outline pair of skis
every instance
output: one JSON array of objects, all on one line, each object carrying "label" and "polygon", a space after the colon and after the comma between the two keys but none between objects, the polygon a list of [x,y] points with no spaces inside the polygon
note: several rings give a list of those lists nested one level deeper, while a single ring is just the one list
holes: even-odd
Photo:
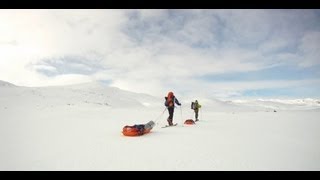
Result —
[{"label": "pair of skis", "polygon": [[171,125],[166,125],[160,128],[162,128],[173,127],[177,125],[179,123],[176,123],[174,124],[170,126]]}]

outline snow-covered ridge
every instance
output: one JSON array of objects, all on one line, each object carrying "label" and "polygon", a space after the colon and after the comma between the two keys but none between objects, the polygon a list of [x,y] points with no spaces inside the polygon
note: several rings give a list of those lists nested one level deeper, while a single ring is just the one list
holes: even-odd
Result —
[{"label": "snow-covered ridge", "polygon": [[231,102],[238,103],[247,103],[255,101],[260,102],[273,102],[287,104],[299,104],[303,105],[310,104],[314,105],[315,104],[320,104],[320,100],[308,98],[304,98],[306,99],[265,99],[249,100],[234,100]]},{"label": "snow-covered ridge", "polygon": [[[115,108],[143,108],[147,107],[150,108],[163,109],[163,97],[158,97],[146,94],[127,91],[116,87],[110,87],[98,82],[93,82],[80,84],[61,86],[39,87],[28,87],[16,86],[8,82],[0,81],[0,105],[7,107],[14,102],[18,102],[27,106],[45,107],[58,106],[99,106]],[[307,110],[320,109],[320,100],[308,98],[304,99],[267,99],[245,100],[236,100],[226,101],[215,99],[199,99],[200,102],[205,110],[209,110],[214,112],[255,111],[293,110]],[[184,110],[190,110],[190,102],[181,98],[178,99],[182,102]]]},{"label": "snow-covered ridge", "polygon": [[0,87],[17,87],[15,85],[5,81],[1,81],[0,79]]},{"label": "snow-covered ridge", "polygon": [[306,98],[304,99],[267,99],[247,100],[235,100],[229,101],[229,103],[237,105],[252,106],[259,107],[263,107],[272,109],[291,110],[297,110],[316,109],[320,108],[320,100],[316,99]]},{"label": "snow-covered ridge", "polygon": [[[79,106],[85,107],[90,106],[97,106],[109,108],[134,108],[153,107],[162,105],[160,99],[146,94],[138,93],[122,90],[116,87],[105,86],[97,82],[63,86],[37,87],[24,87],[11,85],[10,83],[5,82],[1,82],[0,87],[0,105],[7,107],[14,106],[14,102],[19,102],[20,105],[24,105],[28,107],[38,107],[42,108],[51,107],[62,107],[66,106],[70,107]],[[15,88],[7,88],[9,87],[17,87]]]}]

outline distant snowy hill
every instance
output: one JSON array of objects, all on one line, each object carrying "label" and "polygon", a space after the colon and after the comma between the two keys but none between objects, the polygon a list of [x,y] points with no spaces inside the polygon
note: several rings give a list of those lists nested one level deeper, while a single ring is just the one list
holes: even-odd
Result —
[{"label": "distant snowy hill", "polygon": [[320,110],[320,101],[316,99],[312,99],[308,98],[309,99],[294,99],[290,100],[278,99],[267,99],[245,100],[227,100],[229,101],[214,99],[205,99],[199,102],[203,105],[203,110],[207,110],[215,112],[254,112],[258,111],[271,112],[282,110],[280,111],[287,110],[285,111],[298,110]]},{"label": "distant snowy hill", "polygon": [[2,81],[0,79],[0,87],[14,87],[16,86],[8,82]]},{"label": "distant snowy hill", "polygon": [[228,102],[231,104],[244,106],[250,108],[264,108],[267,110],[305,110],[320,109],[320,101],[315,99],[307,98],[305,99],[291,99],[286,100],[282,99],[267,99],[247,100],[235,100]]},{"label": "distant snowy hill", "polygon": [[162,99],[151,96],[146,94],[130,92],[114,87],[110,87],[104,86],[97,82],[73,85],[65,86],[39,87],[19,87],[9,83],[2,81],[0,83],[0,101],[1,99],[0,105],[11,106],[9,105],[15,106],[18,102],[20,106],[28,106],[44,107],[61,106],[102,106],[112,108],[127,108],[156,107],[162,104]]},{"label": "distant snowy hill", "polygon": [[[66,106],[70,107],[77,106],[91,106],[111,108],[149,108],[162,109],[164,108],[163,104],[164,100],[163,97],[157,97],[146,94],[127,91],[114,87],[106,86],[98,82],[95,82],[64,86],[40,87],[26,87],[16,86],[8,82],[0,81],[0,105],[8,107],[13,106],[17,103],[22,106],[28,106],[42,108],[57,106]],[[320,109],[320,100],[310,99],[298,99],[290,100],[270,99],[266,100],[262,99],[252,100],[240,100],[224,101],[216,99],[205,99],[199,102],[203,105],[203,110],[207,110],[215,112],[256,111],[265,111],[270,112],[276,110],[305,110]],[[186,110],[190,110],[190,103],[182,99],[178,99],[183,103],[182,109]]]}]

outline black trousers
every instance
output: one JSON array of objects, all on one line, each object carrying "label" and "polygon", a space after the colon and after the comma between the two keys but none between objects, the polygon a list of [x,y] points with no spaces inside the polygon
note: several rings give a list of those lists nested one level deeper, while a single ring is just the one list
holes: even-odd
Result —
[{"label": "black trousers", "polygon": [[199,109],[196,109],[194,110],[195,114],[195,118],[198,119],[198,115]]},{"label": "black trousers", "polygon": [[168,119],[169,119],[173,120],[174,108],[175,107],[169,107],[168,109],[169,115]]}]

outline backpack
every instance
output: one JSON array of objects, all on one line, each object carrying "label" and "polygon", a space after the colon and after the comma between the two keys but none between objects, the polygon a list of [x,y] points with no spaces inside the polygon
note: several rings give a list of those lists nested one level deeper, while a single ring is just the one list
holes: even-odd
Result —
[{"label": "backpack", "polygon": [[167,97],[165,97],[166,101],[165,100],[165,105],[166,107],[170,107],[174,106],[174,96],[172,92],[169,92]]},{"label": "backpack", "polygon": [[193,102],[191,102],[191,109],[195,109],[195,103]]}]

